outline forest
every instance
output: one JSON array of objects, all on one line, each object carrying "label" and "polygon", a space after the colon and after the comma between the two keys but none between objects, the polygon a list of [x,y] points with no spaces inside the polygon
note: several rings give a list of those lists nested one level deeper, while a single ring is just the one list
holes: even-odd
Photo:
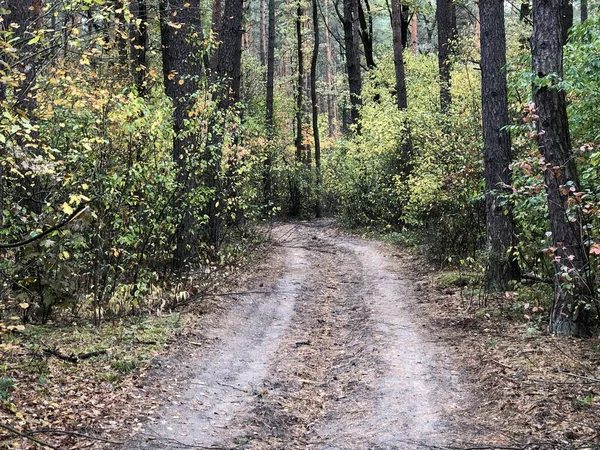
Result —
[{"label": "forest", "polygon": [[[593,338],[599,326],[600,260],[600,21],[595,0],[123,0],[1,0],[0,9],[0,411],[11,418],[1,431],[35,446],[16,401],[23,361],[32,357],[38,384],[50,359],[66,365],[102,356],[107,350],[86,344],[70,353],[57,345],[53,333],[70,334],[74,329],[101,330],[160,347],[173,312],[210,296],[215,286],[226,282],[265,241],[264,231],[272,222],[335,218],[340,228],[411,249],[437,268],[454,271],[479,308],[496,301],[525,316],[530,328],[557,338]],[[134,368],[136,357],[124,351],[111,366],[113,381]]]}]

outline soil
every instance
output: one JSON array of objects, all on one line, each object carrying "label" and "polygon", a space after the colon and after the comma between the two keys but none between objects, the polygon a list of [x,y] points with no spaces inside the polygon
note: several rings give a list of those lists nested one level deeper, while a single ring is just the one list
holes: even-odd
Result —
[{"label": "soil", "polygon": [[220,307],[205,315],[198,327],[197,340],[188,342],[194,350],[188,357],[181,355],[157,361],[153,370],[156,377],[166,380],[176,374],[180,382],[173,384],[163,406],[150,412],[148,422],[122,446],[129,449],[167,449],[200,448],[229,449],[316,449],[331,450],[352,449],[395,450],[450,447],[471,440],[476,427],[466,425],[475,398],[461,386],[464,373],[457,369],[450,348],[430,327],[430,319],[421,306],[423,291],[417,282],[424,276],[415,273],[393,247],[343,234],[327,220],[308,223],[280,224],[272,229],[272,250],[258,270],[238,282],[234,292],[223,292],[219,297]]},{"label": "soil", "polygon": [[105,448],[141,449],[316,450],[485,450],[600,450],[600,393],[600,340],[556,338],[544,331],[540,307],[535,318],[529,303],[540,299],[518,299],[518,293],[505,293],[496,298],[481,298],[459,279],[453,286],[440,282],[440,271],[403,248],[344,234],[329,219],[305,223],[278,224],[271,229],[271,243],[251,269],[243,271],[218,294],[196,304],[201,310],[186,315],[191,321],[168,355],[157,358],[145,376],[136,381],[136,389],[128,393],[129,405],[117,404],[106,418],[112,423]]}]

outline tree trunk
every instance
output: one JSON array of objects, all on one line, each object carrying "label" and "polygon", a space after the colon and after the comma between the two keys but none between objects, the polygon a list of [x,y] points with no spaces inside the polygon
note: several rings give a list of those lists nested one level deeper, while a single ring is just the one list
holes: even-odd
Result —
[{"label": "tree trunk", "polygon": [[316,217],[322,217],[321,189],[322,182],[321,165],[321,153],[318,120],[318,106],[317,91],[316,87],[317,79],[316,73],[320,41],[319,36],[318,13],[318,7],[317,0],[312,0],[313,18],[313,31],[314,41],[310,75],[311,87],[312,115],[312,123],[314,142],[315,165],[316,177],[316,187],[317,191],[316,198],[315,213]]},{"label": "tree trunk", "polygon": [[562,32],[563,46],[567,42],[570,29],[573,25],[574,17],[573,5],[570,0],[559,0],[562,4]]},{"label": "tree trunk", "polygon": [[554,247],[555,285],[554,303],[551,314],[550,325],[552,331],[558,335],[589,335],[590,312],[586,307],[591,300],[594,291],[590,280],[586,276],[585,272],[588,267],[588,253],[582,238],[582,224],[579,215],[568,211],[570,203],[569,193],[570,189],[579,190],[577,169],[572,155],[566,107],[565,93],[557,85],[563,73],[563,5],[561,0],[533,0],[533,22],[532,53],[533,71],[539,79],[544,78],[545,83],[534,84],[534,97],[538,118],[538,145],[546,164],[545,173],[545,182],[548,201],[549,218]]},{"label": "tree trunk", "polygon": [[400,15],[401,33],[401,40],[403,48],[407,48],[410,44],[408,37],[409,35],[409,31],[411,18],[410,9],[409,5],[403,4],[401,1],[399,8]]},{"label": "tree trunk", "polygon": [[[475,12],[473,19],[473,26],[474,34],[473,38],[476,50],[477,49],[480,53],[481,51],[481,30],[480,17]],[[511,6],[511,11],[513,11],[513,9]]]},{"label": "tree trunk", "polygon": [[215,39],[216,48],[212,54],[210,59],[209,66],[212,73],[216,72],[219,56],[220,47],[222,22],[223,12],[223,7],[222,0],[213,0],[212,8],[211,25],[212,39]]},{"label": "tree trunk", "polygon": [[584,22],[588,17],[588,0],[581,0],[580,7],[580,18],[581,22]]},{"label": "tree trunk", "polygon": [[506,62],[506,44],[504,20],[504,0],[480,0],[479,7],[481,31],[482,109],[484,147],[483,152],[484,156],[486,212],[486,237],[488,256],[486,271],[486,290],[492,292],[507,290],[511,281],[519,278],[518,264],[510,251],[516,244],[516,234],[511,209],[506,203],[506,197],[510,190],[511,179],[509,166],[512,160],[510,136],[504,128],[508,123],[508,100],[505,68]]},{"label": "tree trunk", "polygon": [[148,72],[148,62],[147,58],[148,44],[148,17],[146,0],[132,0],[130,7],[134,20],[130,26],[131,58],[131,73],[138,93],[142,98],[147,95],[146,75]]},{"label": "tree trunk", "polygon": [[345,47],[346,59],[346,66],[348,77],[350,100],[350,112],[349,123],[358,126],[359,117],[359,113],[362,102],[361,98],[362,84],[360,69],[360,56],[358,51],[357,38],[354,32],[353,9],[353,5],[356,0],[343,0],[343,23]]},{"label": "tree trunk", "polygon": [[411,40],[413,51],[417,55],[419,51],[418,34],[418,16],[416,12],[412,15],[411,26]]},{"label": "tree trunk", "polygon": [[177,203],[174,207],[174,211],[180,211],[181,216],[175,234],[175,249],[173,257],[173,268],[177,271],[182,270],[194,255],[194,216],[186,201],[186,197],[196,186],[196,180],[189,166],[190,155],[198,149],[194,133],[185,133],[185,122],[188,118],[188,112],[193,105],[193,95],[198,88],[196,77],[200,72],[201,66],[198,56],[198,49],[193,46],[190,37],[200,29],[200,0],[160,0],[159,6],[160,16],[163,71],[165,92],[173,103],[173,126],[174,130],[173,149],[173,160],[178,168],[177,181],[182,194],[177,196]]},{"label": "tree trunk", "polygon": [[227,111],[239,101],[241,78],[241,64],[244,0],[225,0],[221,29],[222,41],[219,51],[216,73],[219,78],[220,87],[215,91],[213,98],[217,103],[217,108],[220,113],[219,117],[213,118],[211,129],[212,133],[208,143],[206,156],[207,166],[205,181],[207,187],[213,189],[214,194],[207,204],[209,220],[209,242],[216,253],[220,244],[220,216],[223,200],[221,196],[221,182],[220,178],[223,138],[222,117],[225,117]]},{"label": "tree trunk", "polygon": [[[35,94],[35,87],[38,71],[39,58],[35,57],[36,50],[37,46],[30,46],[26,43],[34,36],[33,32],[39,27],[39,20],[42,10],[42,5],[41,0],[5,0],[4,4],[6,8],[11,13],[4,15],[4,22],[7,29],[13,24],[17,26],[15,30],[16,40],[12,42],[12,46],[16,47],[21,57],[27,57],[27,63],[20,65],[19,70],[22,70],[22,77],[18,85],[14,90],[15,102],[14,106],[25,111],[29,119],[33,121],[33,113],[37,106],[37,102]],[[3,82],[3,89],[6,89]]]},{"label": "tree trunk", "polygon": [[325,35],[326,67],[326,80],[328,89],[327,100],[328,124],[328,134],[330,138],[336,135],[337,111],[337,102],[335,94],[334,75],[335,71],[331,45],[331,39],[329,31],[329,24],[328,19],[329,9],[328,0],[324,0],[324,20],[326,31]]},{"label": "tree trunk", "polygon": [[296,28],[297,50],[298,66],[296,92],[296,137],[295,141],[296,153],[296,161],[302,161],[303,155],[302,117],[303,115],[303,82],[304,70],[302,36],[302,23],[304,12],[302,5],[301,0],[297,0]]},{"label": "tree trunk", "polygon": [[450,89],[451,75],[451,64],[450,59],[452,42],[455,37],[456,23],[455,6],[452,0],[437,0],[437,4],[436,17],[438,29],[438,58],[440,85],[440,105],[442,113],[448,111],[451,104],[451,93]]},{"label": "tree trunk", "polygon": [[520,22],[526,22],[530,20],[531,18],[531,5],[529,0],[522,0],[520,7],[519,18]]},{"label": "tree trunk", "polygon": [[[407,98],[405,74],[403,58],[404,43],[402,38],[404,31],[404,20],[399,0],[391,0],[391,16],[393,40],[395,75],[396,94],[397,100],[397,106],[399,110],[404,110],[407,106]],[[407,26],[405,30],[409,30]]]},{"label": "tree trunk", "polygon": [[[268,136],[270,141],[274,138],[274,86],[275,64],[275,0],[268,0],[268,36],[267,59],[267,77],[266,100],[266,123]],[[265,203],[267,206],[270,204],[272,196],[272,152],[269,145],[265,161],[264,194]]]},{"label": "tree trunk", "polygon": [[255,52],[254,39],[252,21],[250,20],[251,16],[251,0],[244,0],[243,5],[243,16],[249,18],[248,23],[243,24],[242,47],[247,51],[250,56],[254,56]]},{"label": "tree trunk", "polygon": [[367,0],[365,0],[365,6],[367,10],[367,15],[362,6],[362,0],[354,0],[357,7],[359,32],[360,37],[363,44],[364,52],[367,68],[371,69],[376,67],[373,51],[373,27],[370,6]]}]

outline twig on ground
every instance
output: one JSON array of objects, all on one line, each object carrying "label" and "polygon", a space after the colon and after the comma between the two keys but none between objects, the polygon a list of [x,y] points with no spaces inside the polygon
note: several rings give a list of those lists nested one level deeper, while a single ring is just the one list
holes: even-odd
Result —
[{"label": "twig on ground", "polygon": [[220,381],[216,381],[217,384],[221,386],[230,388],[244,393],[248,393],[249,392],[245,390],[228,384],[219,382]]},{"label": "twig on ground", "polygon": [[30,433],[33,434],[47,434],[68,435],[80,437],[85,439],[90,440],[108,443],[118,445],[123,445],[125,442],[114,441],[107,439],[99,437],[92,436],[87,434],[75,431],[64,430],[48,429],[41,429],[39,430],[31,430]]},{"label": "twig on ground", "polygon": [[71,362],[69,363],[77,364],[79,361],[88,359],[97,356],[106,354],[107,352],[106,350],[102,350],[94,351],[86,353],[67,355],[61,353],[56,349],[44,349],[43,351],[45,354],[53,356],[64,361]]},{"label": "twig on ground", "polygon": [[38,444],[44,447],[49,448],[55,450],[61,450],[60,448],[42,441],[26,433],[21,432],[9,426],[0,423],[0,428],[5,430],[18,436],[22,437]]},{"label": "twig on ground", "polygon": [[559,373],[573,377],[584,379],[590,381],[597,383],[600,383],[600,379],[584,376],[579,375],[575,374],[569,372],[559,371]]}]

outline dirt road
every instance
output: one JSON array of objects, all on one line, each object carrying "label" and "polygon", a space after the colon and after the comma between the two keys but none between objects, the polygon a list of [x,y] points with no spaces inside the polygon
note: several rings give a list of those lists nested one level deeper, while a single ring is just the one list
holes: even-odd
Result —
[{"label": "dirt road", "polygon": [[392,248],[380,243],[346,236],[336,231],[327,220],[313,223],[278,225],[272,232],[278,255],[272,257],[272,276],[262,278],[259,273],[245,289],[230,295],[235,301],[206,332],[207,346],[187,364],[193,368],[186,388],[157,413],[156,419],[126,445],[132,449],[177,449],[181,448],[366,450],[444,448],[448,443],[460,441],[460,432],[452,422],[455,412],[466,409],[470,399],[460,388],[457,375],[443,345],[427,328],[416,307],[420,293],[414,285],[414,278]]}]

